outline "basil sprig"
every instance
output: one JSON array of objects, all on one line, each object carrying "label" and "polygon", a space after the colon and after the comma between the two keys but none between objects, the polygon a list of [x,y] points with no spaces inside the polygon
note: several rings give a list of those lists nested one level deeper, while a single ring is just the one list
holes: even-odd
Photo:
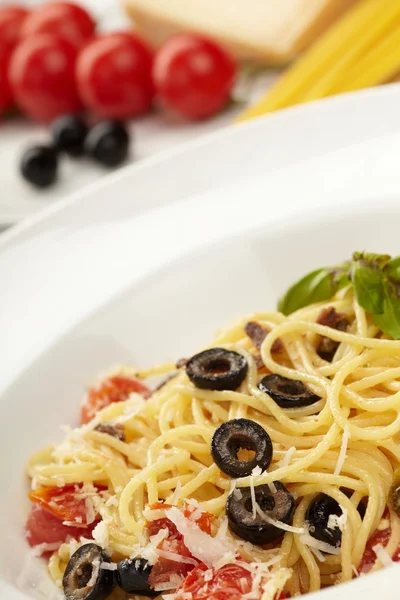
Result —
[{"label": "basil sprig", "polygon": [[287,315],[305,306],[315,303],[329,300],[340,290],[352,284],[358,304],[368,312],[372,314],[374,323],[385,333],[396,339],[400,339],[400,257],[392,258],[388,255],[355,252],[351,260],[334,267],[317,269],[302,278],[289,289],[278,304],[278,310]]}]

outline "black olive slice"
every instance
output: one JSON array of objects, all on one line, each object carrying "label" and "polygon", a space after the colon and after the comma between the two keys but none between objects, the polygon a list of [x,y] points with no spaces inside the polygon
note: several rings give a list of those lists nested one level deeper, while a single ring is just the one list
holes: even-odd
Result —
[{"label": "black olive slice", "polygon": [[310,406],[321,398],[309,390],[302,381],[289,379],[276,374],[272,374],[264,377],[258,385],[259,389],[263,392],[268,394],[281,408],[296,408]]},{"label": "black olive slice", "polygon": [[[329,518],[332,516],[342,516],[342,509],[336,500],[325,494],[318,494],[310,504],[306,513],[306,518],[310,535],[316,539],[335,547],[339,547],[341,543],[342,533],[341,529],[337,525],[329,527]],[[358,505],[357,509],[362,519],[364,518],[366,510],[365,504],[362,500]]]},{"label": "black olive slice", "polygon": [[185,368],[187,375],[194,385],[200,389],[219,390],[234,390],[238,388],[246,377],[248,366],[246,359],[238,353],[221,348],[212,348],[195,355],[188,361]]},{"label": "black olive slice", "polygon": [[71,556],[64,574],[63,581],[63,587],[65,596],[67,600],[106,600],[115,586],[114,576],[113,571],[101,568],[102,563],[110,562],[110,556],[99,546],[93,543],[89,543],[82,546]]},{"label": "black olive slice", "polygon": [[130,594],[139,594],[145,596],[155,596],[159,595],[159,592],[155,592],[150,586],[148,579],[151,572],[151,567],[147,560],[139,558],[133,559],[126,559],[119,562],[117,566],[116,577],[116,581],[119,587],[124,591]]},{"label": "black olive slice", "polygon": [[[261,516],[257,513],[253,518],[253,507],[250,488],[236,488],[228,497],[226,508],[226,512],[230,529],[234,533],[241,538],[256,545],[263,545],[274,541],[279,538],[284,534],[283,530],[268,522]],[[282,483],[277,481],[273,483],[277,491],[272,493],[268,485],[264,485],[255,487],[255,498],[257,503],[263,512],[270,518],[274,520],[289,524],[292,519],[294,511],[294,498]]]},{"label": "black olive slice", "polygon": [[[259,466],[263,472],[268,468],[272,460],[273,448],[270,437],[266,431],[257,423],[248,419],[235,419],[227,422],[218,427],[213,436],[211,444],[211,453],[215,463],[226,474],[234,478],[242,477],[250,475],[255,467]],[[255,455],[247,460],[242,460],[238,458],[238,454],[241,449],[250,451]]]},{"label": "black olive slice", "polygon": [[342,531],[336,524],[334,527],[329,527],[329,518],[332,516],[341,516],[342,510],[338,502],[331,497],[325,494],[318,494],[310,504],[306,513],[306,518],[310,535],[316,539],[335,547],[339,547],[341,543]]}]

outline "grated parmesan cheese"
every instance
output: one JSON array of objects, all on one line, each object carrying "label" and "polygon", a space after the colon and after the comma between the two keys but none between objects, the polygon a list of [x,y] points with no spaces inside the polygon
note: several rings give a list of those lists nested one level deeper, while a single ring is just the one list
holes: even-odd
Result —
[{"label": "grated parmesan cheese", "polygon": [[334,529],[337,527],[343,532],[345,528],[347,520],[347,510],[340,505],[339,504],[341,511],[342,509],[342,513],[340,516],[332,514],[330,515],[328,520],[327,527],[330,529]]},{"label": "grated parmesan cheese", "polygon": [[254,481],[254,477],[250,475],[250,491],[252,507],[252,515],[253,519],[255,519],[257,514],[257,505],[255,493]]},{"label": "grated parmesan cheese", "polygon": [[291,446],[287,451],[284,457],[280,462],[280,467],[285,467],[289,466],[291,459],[296,451],[296,447],[295,446]]},{"label": "grated parmesan cheese", "polygon": [[328,554],[336,555],[340,554],[340,549],[325,542],[323,542],[314,538],[308,533],[303,533],[299,538],[301,542],[311,548],[319,550]]},{"label": "grated parmesan cheese", "polygon": [[185,517],[180,510],[175,507],[172,507],[166,511],[166,515],[174,524],[183,537],[186,546],[194,557],[205,563],[209,567],[214,567],[221,562],[225,564],[232,562],[235,558],[235,553],[230,543],[226,540],[214,538],[201,530],[196,523]]},{"label": "grated parmesan cheese", "polygon": [[271,493],[271,494],[275,494],[277,491],[277,489],[274,483],[275,482],[271,482],[267,484],[269,489]]},{"label": "grated parmesan cheese", "polygon": [[252,471],[251,475],[253,476],[257,476],[262,474],[262,470],[261,470],[260,466],[257,465]]},{"label": "grated parmesan cheese", "polygon": [[37,545],[32,548],[32,552],[33,556],[39,557],[43,555],[44,553],[49,552],[53,552],[59,549],[61,542],[57,542],[55,543],[44,543]]},{"label": "grated parmesan cheese", "polygon": [[[139,549],[138,553],[140,557],[147,559],[150,565],[154,565],[157,560],[158,556],[157,551],[158,547],[162,541],[168,537],[168,529],[164,528],[160,529],[156,535],[150,537],[148,545],[143,549]],[[136,556],[131,557],[136,559]]]},{"label": "grated parmesan cheese", "polygon": [[256,513],[257,512],[261,518],[270,524],[282,530],[293,533],[301,534],[305,533],[305,528],[299,528],[291,526],[283,522],[274,519],[267,515],[261,508],[257,502],[255,502]]},{"label": "grated parmesan cheese", "polygon": [[[91,576],[86,585],[89,588],[93,587],[95,584],[98,578],[100,567],[100,560],[98,559],[94,559],[92,563],[92,567],[93,567],[92,571]],[[79,575],[80,568],[77,569],[77,574]]]},{"label": "grated parmesan cheese", "polygon": [[377,558],[381,563],[383,567],[388,567],[393,565],[394,564],[392,559],[386,550],[381,544],[378,544],[374,546],[373,545],[372,549],[375,553],[377,557]]},{"label": "grated parmesan cheese", "polygon": [[176,574],[172,574],[169,580],[164,582],[161,582],[155,585],[154,588],[155,591],[166,591],[178,588],[184,579],[184,578]]},{"label": "grated parmesan cheese", "polygon": [[99,565],[102,570],[106,570],[113,571],[117,570],[117,564],[112,562],[103,562]]},{"label": "grated parmesan cheese", "polygon": [[339,475],[342,469],[346,458],[347,452],[348,442],[351,436],[350,435],[348,424],[346,424],[343,431],[342,442],[337,462],[334,471],[334,475]]},{"label": "grated parmesan cheese", "polygon": [[170,551],[158,549],[157,550],[158,557],[165,558],[174,562],[186,564],[188,564],[196,567],[199,564],[197,560],[191,559],[193,558],[183,556],[179,554]]},{"label": "grated parmesan cheese", "polygon": [[109,533],[107,525],[104,521],[100,521],[93,530],[92,536],[95,541],[103,548],[107,548],[109,545]]},{"label": "grated parmesan cheese", "polygon": [[86,496],[85,500],[86,518],[86,523],[89,525],[95,521],[96,515],[94,508],[94,506],[91,498]]},{"label": "grated parmesan cheese", "polygon": [[320,550],[316,548],[310,547],[311,552],[315,555],[319,562],[325,562],[326,559]]}]

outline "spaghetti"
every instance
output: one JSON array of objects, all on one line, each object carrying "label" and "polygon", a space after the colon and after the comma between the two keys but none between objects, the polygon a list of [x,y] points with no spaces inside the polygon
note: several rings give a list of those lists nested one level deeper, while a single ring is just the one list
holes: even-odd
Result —
[{"label": "spaghetti", "polygon": [[[193,573],[197,573],[208,598],[242,598],[265,600],[291,597],[354,578],[360,571],[375,570],[396,559],[400,542],[400,520],[387,501],[400,459],[400,343],[382,334],[368,313],[358,304],[349,286],[327,303],[312,304],[287,316],[276,312],[253,314],[218,334],[210,348],[221,348],[244,356],[247,366],[246,377],[237,389],[202,389],[191,382],[183,366],[170,365],[139,372],[125,367],[110,375],[145,380],[154,375],[172,374],[168,381],[147,399],[135,392],[124,401],[113,402],[98,412],[89,423],[67,433],[63,443],[36,453],[28,463],[28,474],[32,482],[32,500],[49,508],[50,501],[43,500],[43,490],[72,488],[75,514],[63,523],[72,533],[49,557],[49,571],[60,587],[67,564],[78,547],[93,540],[110,554],[110,570],[122,559],[146,560],[150,566],[165,565],[154,589],[170,600],[202,598]],[[254,469],[250,475],[234,479],[224,474],[211,457],[211,443],[216,429],[224,423],[242,418],[259,424],[272,439],[272,461],[266,470]],[[233,493],[240,500],[245,489],[251,489],[252,510],[281,531],[277,540],[260,546],[233,533],[226,515],[227,498]],[[302,383],[317,399],[308,405],[283,408],[258,383],[270,373]],[[296,502],[293,515],[287,523],[271,518],[255,500],[258,487],[268,485],[273,496],[279,481]],[[337,540],[331,543],[318,536],[318,523],[311,523],[312,505],[321,498],[337,507],[324,526]],[[222,586],[229,595],[215,595],[217,577],[235,567],[243,570]],[[79,500],[85,511],[77,518],[76,507]],[[121,591],[116,587],[110,597],[120,597]],[[62,501],[52,498],[57,507]]]}]

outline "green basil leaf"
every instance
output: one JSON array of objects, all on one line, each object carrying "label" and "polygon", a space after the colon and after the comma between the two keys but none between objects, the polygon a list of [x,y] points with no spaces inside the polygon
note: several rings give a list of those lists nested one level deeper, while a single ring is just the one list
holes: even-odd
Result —
[{"label": "green basil leaf", "polygon": [[351,277],[354,288],[356,298],[358,303],[367,311],[374,314],[381,314],[384,310],[384,282],[385,278],[383,272],[378,268],[374,268],[364,261],[354,260],[351,271]]},{"label": "green basil leaf", "polygon": [[278,310],[284,314],[288,315],[308,305],[328,300],[339,290],[349,284],[348,273],[348,263],[344,264],[332,269],[324,268],[318,269],[306,275],[291,287],[281,299],[278,304]]},{"label": "green basil leaf", "polygon": [[389,279],[391,279],[395,281],[400,282],[400,257],[397,257],[393,259],[386,265],[385,270],[385,272]]},{"label": "green basil leaf", "polygon": [[359,261],[363,262],[367,266],[374,266],[378,268],[383,268],[389,263],[391,259],[390,255],[362,252],[353,252],[353,261]]},{"label": "green basil leaf", "polygon": [[383,314],[374,314],[373,317],[374,323],[385,333],[389,335],[396,340],[400,339],[400,301],[395,287],[388,281],[384,281],[384,289]]}]

